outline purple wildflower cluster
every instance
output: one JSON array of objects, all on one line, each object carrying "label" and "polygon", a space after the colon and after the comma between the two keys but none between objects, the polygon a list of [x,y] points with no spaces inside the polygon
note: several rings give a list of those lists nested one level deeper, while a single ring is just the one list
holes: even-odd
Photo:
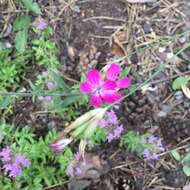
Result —
[{"label": "purple wildflower cluster", "polygon": [[151,135],[148,136],[148,137],[143,144],[148,144],[148,147],[144,149],[143,154],[144,158],[150,160],[156,160],[158,159],[158,155],[157,155],[158,153],[163,151],[165,150],[163,145],[161,141],[162,140],[158,138],[151,134]]},{"label": "purple wildflower cluster", "polygon": [[3,165],[3,169],[8,173],[9,177],[14,178],[15,178],[21,175],[22,171],[22,167],[29,167],[30,163],[28,159],[25,158],[25,156],[18,154],[20,155],[14,155],[12,154],[10,148],[8,147],[6,147],[2,149],[0,153],[0,157],[2,161]]},{"label": "purple wildflower cluster", "polygon": [[74,159],[73,160],[69,165],[66,170],[66,173],[71,176],[77,176],[81,174],[82,172],[82,171],[81,167],[86,164],[85,163],[85,162],[79,152],[78,152],[74,155]]},{"label": "purple wildflower cluster", "polygon": [[110,142],[114,140],[115,139],[119,139],[121,135],[124,130],[123,125],[119,125],[119,122],[117,116],[113,110],[109,111],[111,112],[107,112],[107,117],[105,119],[101,119],[99,123],[99,127],[102,128],[106,128],[107,132],[108,132],[107,137],[108,142]]}]

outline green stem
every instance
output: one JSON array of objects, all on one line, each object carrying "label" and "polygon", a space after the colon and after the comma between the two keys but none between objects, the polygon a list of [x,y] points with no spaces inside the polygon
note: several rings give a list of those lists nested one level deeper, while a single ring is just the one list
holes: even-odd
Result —
[{"label": "green stem", "polygon": [[[74,95],[72,96],[82,95],[82,93],[67,93],[63,94],[55,93],[35,93],[31,91],[32,92],[0,92],[0,95],[5,96],[21,96],[25,97],[38,96],[58,96],[63,97],[70,96]],[[162,65],[158,68],[158,71],[154,73],[152,77],[151,77],[145,81],[135,89],[129,93],[120,100],[122,100],[127,97],[146,84],[152,79],[161,71],[163,70]],[[140,48],[133,52],[121,58],[114,61],[114,62],[118,62],[123,60],[127,57],[131,57],[133,54],[137,53],[144,52],[144,50],[149,48],[152,47],[148,45],[143,48]],[[167,36],[168,37],[159,38],[158,40],[164,39],[171,40],[175,40],[177,38],[184,36],[189,33],[190,33],[190,30],[187,30],[187,31],[177,34],[171,37]],[[180,54],[182,52],[189,47],[189,45],[188,43],[188,47],[185,47],[178,51],[175,55],[176,56]],[[112,62],[108,62],[108,64],[111,63],[113,63],[113,60]],[[165,63],[168,64],[169,62],[169,61]],[[157,43],[160,44],[160,42]],[[109,105],[112,106],[112,105],[113,104]]]}]

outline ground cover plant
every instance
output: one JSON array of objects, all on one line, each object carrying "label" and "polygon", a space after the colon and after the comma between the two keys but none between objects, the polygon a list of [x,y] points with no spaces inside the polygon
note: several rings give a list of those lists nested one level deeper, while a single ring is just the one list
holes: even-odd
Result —
[{"label": "ground cover plant", "polygon": [[25,0],[15,1],[11,0],[5,1],[0,1],[0,126],[0,189],[7,190],[36,190],[61,189],[76,190],[109,189],[154,190],[189,189],[190,163],[189,145],[190,141],[190,48],[189,11],[190,5],[188,1],[168,0],[119,0],[91,1],[73,0],[63,1]]}]

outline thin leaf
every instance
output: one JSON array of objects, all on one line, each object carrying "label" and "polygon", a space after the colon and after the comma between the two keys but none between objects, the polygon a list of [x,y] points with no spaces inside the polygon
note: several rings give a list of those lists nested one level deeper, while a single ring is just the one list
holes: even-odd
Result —
[{"label": "thin leaf", "polygon": [[178,151],[176,150],[172,150],[171,153],[175,160],[180,161],[181,157]]},{"label": "thin leaf", "polygon": [[126,56],[126,51],[124,47],[117,37],[116,35],[112,35],[111,42],[111,46],[112,54],[113,52],[116,56],[120,57],[122,57]]},{"label": "thin leaf", "polygon": [[30,20],[29,16],[20,16],[18,17],[17,17],[14,23],[14,24],[13,28],[15,32],[23,30],[28,30],[29,26]]},{"label": "thin leaf", "polygon": [[80,100],[81,95],[72,95],[70,96],[65,98],[63,102],[63,107],[66,107],[73,103],[78,101],[79,100]]},{"label": "thin leaf", "polygon": [[27,32],[23,31],[19,31],[16,35],[15,40],[15,45],[18,52],[22,53],[26,50],[27,40],[28,35]]},{"label": "thin leaf", "polygon": [[7,96],[1,100],[0,101],[0,109],[4,109],[13,101],[13,97],[11,96]]},{"label": "thin leaf", "polygon": [[188,153],[182,160],[182,161],[180,162],[185,163],[190,161],[190,153]]},{"label": "thin leaf", "polygon": [[190,175],[190,168],[188,166],[184,165],[183,167],[183,171],[185,174],[185,175],[189,177]]},{"label": "thin leaf", "polygon": [[41,14],[41,10],[38,4],[39,3],[34,2],[31,0],[22,0],[23,5],[30,11],[31,11],[37,14]]},{"label": "thin leaf", "polygon": [[51,75],[53,79],[57,84],[59,87],[63,89],[67,92],[71,91],[70,90],[70,88],[64,81],[60,76],[60,75],[54,72],[51,72]]}]

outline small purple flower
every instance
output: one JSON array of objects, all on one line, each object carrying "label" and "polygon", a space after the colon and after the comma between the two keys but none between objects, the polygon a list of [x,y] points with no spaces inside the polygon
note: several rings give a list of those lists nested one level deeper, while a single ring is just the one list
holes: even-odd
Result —
[{"label": "small purple flower", "polygon": [[17,163],[17,164],[22,166],[25,167],[29,167],[30,163],[31,162],[27,159],[26,158],[25,156],[21,155],[17,155],[15,159],[15,163]]},{"label": "small purple flower", "polygon": [[69,175],[73,175],[73,171],[74,173],[73,167],[69,166],[68,166],[66,170],[66,173]]},{"label": "small purple flower", "polygon": [[11,165],[9,169],[9,177],[15,178],[21,175],[22,171],[20,166],[16,163],[15,163],[11,164]]},{"label": "small purple flower", "polygon": [[155,135],[150,135],[148,138],[148,143],[153,143],[157,141],[157,137],[153,136]]},{"label": "small purple flower", "polygon": [[73,140],[69,139],[59,139],[57,140],[53,143],[49,145],[49,146],[55,154],[57,154],[61,153],[68,144],[71,144],[69,143]]},{"label": "small purple flower", "polygon": [[43,30],[47,27],[47,21],[44,19],[40,17],[37,17],[35,21],[35,24],[38,29]]},{"label": "small purple flower", "polygon": [[109,123],[114,125],[118,123],[118,120],[116,115],[114,111],[112,109],[111,111],[107,113],[108,117],[108,121]]},{"label": "small purple flower", "polygon": [[76,175],[80,175],[82,172],[80,168],[78,166],[76,169]]},{"label": "small purple flower", "polygon": [[57,86],[55,83],[51,82],[47,82],[46,85],[49,90],[56,88]]},{"label": "small purple flower", "polygon": [[78,151],[74,156],[75,160],[79,162],[81,159],[82,158],[80,153]]},{"label": "small purple flower", "polygon": [[52,100],[52,96],[46,96],[45,95],[44,100],[48,101],[51,101]]},{"label": "small purple flower", "polygon": [[101,128],[105,128],[107,125],[107,123],[105,119],[101,119],[99,122],[99,127]]},{"label": "small purple flower", "polygon": [[150,151],[147,149],[146,148],[143,152],[143,154],[146,159],[149,159],[150,157]]},{"label": "small purple flower", "polygon": [[113,140],[114,140],[114,135],[110,133],[109,135],[108,133],[107,139],[109,143]]},{"label": "small purple flower", "polygon": [[151,155],[149,159],[153,160],[157,160],[158,159],[158,155],[156,155],[155,153]]},{"label": "small purple flower", "polygon": [[157,147],[159,151],[164,151],[165,149],[160,139],[157,141]]},{"label": "small purple flower", "polygon": [[119,139],[123,131],[124,130],[123,125],[121,125],[115,129],[114,132],[114,137],[117,139]]},{"label": "small purple flower", "polygon": [[10,161],[11,157],[10,152],[11,152],[9,147],[7,146],[5,149],[4,147],[0,153],[0,156],[3,162],[7,162]]}]

